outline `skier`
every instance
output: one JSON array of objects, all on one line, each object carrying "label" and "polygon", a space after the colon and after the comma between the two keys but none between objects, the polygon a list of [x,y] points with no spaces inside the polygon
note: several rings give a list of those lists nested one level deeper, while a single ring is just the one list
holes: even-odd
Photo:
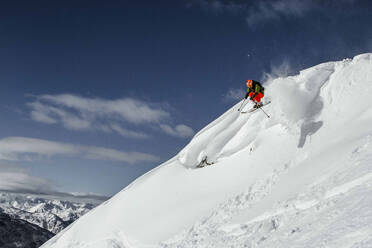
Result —
[{"label": "skier", "polygon": [[251,101],[253,101],[255,104],[253,108],[259,108],[263,106],[261,100],[264,96],[264,87],[258,82],[250,79],[246,81],[246,84],[248,88],[245,97],[246,100],[249,97]]}]

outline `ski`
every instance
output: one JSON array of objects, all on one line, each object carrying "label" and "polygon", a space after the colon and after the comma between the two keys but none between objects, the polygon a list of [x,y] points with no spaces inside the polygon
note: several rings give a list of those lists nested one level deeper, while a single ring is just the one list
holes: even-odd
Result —
[{"label": "ski", "polygon": [[245,111],[244,111],[239,112],[243,114],[248,113],[252,113],[258,110],[264,106],[270,104],[271,102],[272,101],[267,101],[269,102],[263,103],[263,105],[257,108],[253,108],[249,110]]}]

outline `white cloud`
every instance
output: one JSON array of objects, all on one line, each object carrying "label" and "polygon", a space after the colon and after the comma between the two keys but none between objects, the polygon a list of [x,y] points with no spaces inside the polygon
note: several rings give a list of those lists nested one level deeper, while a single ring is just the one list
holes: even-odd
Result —
[{"label": "white cloud", "polygon": [[110,149],[99,147],[84,147],[80,146],[79,148],[84,158],[100,160],[109,160],[113,161],[126,162],[132,164],[142,162],[154,162],[159,160],[159,158],[153,155],[144,153],[136,152],[124,152],[112,149]]},{"label": "white cloud", "polygon": [[123,162],[132,164],[144,162],[154,162],[159,160],[159,158],[150,154],[138,152],[126,152],[100,147],[76,145],[39,139],[20,137],[7,137],[9,138],[0,139],[0,160],[17,161],[24,160],[29,161],[46,157],[57,156],[70,156],[83,158],[87,159],[104,160]]},{"label": "white cloud", "polygon": [[28,170],[20,168],[17,164],[8,164],[0,163],[0,192],[19,193],[34,194],[38,195],[42,195],[45,197],[51,196],[54,199],[59,199],[72,201],[77,202],[92,202],[99,203],[103,201],[108,199],[108,196],[98,195],[94,193],[72,193],[57,191],[55,184],[48,180],[35,176],[31,175]]},{"label": "white cloud", "polygon": [[47,124],[61,124],[65,129],[76,130],[99,130],[104,132],[115,133],[127,137],[141,139],[151,137],[141,131],[131,130],[124,126],[133,125],[138,126],[169,125],[167,124],[171,119],[171,113],[163,109],[157,104],[146,102],[131,98],[125,98],[113,100],[108,100],[97,98],[89,98],[68,94],[63,94],[59,95],[43,95],[35,98],[36,100],[27,104],[31,110],[30,115],[32,120]]},{"label": "white cloud", "polygon": [[177,137],[189,137],[193,136],[195,132],[194,131],[193,129],[185,125],[178,125],[175,127],[174,128],[170,126],[165,124],[161,124],[160,127],[164,132],[170,135]]},{"label": "white cloud", "polygon": [[[44,112],[39,109],[38,111],[32,111],[31,114],[32,119],[34,119],[34,120],[48,124],[53,124],[57,122],[57,120],[49,116]],[[36,105],[38,104],[34,103],[34,107],[36,107]]]},{"label": "white cloud", "polygon": [[23,169],[19,168],[15,166],[11,166],[0,164],[0,190],[6,191],[19,192],[29,192],[48,193],[52,191],[53,187],[52,183],[47,180],[37,177],[29,175],[27,171]]},{"label": "white cloud", "polygon": [[115,100],[107,100],[96,98],[89,98],[68,94],[63,94],[59,95],[43,95],[38,98],[47,102],[56,104],[60,106],[66,107],[79,112],[83,116],[87,118],[94,118],[110,116],[114,116],[117,118],[123,119],[134,124],[159,122],[164,119],[169,118],[170,114],[160,108],[153,106],[149,103],[130,98],[127,98]]},{"label": "white cloud", "polygon": [[79,117],[77,114],[71,113],[60,108],[41,103],[42,102],[32,102],[27,105],[32,109],[31,113],[31,117],[33,120],[48,124],[52,124],[57,123],[59,120],[65,128],[75,130],[82,130],[92,128],[92,123],[88,120]]},{"label": "white cloud", "polygon": [[123,136],[135,138],[149,138],[149,135],[145,134],[146,133],[132,131],[122,127],[120,125],[116,124],[111,124],[110,128],[118,133]]}]

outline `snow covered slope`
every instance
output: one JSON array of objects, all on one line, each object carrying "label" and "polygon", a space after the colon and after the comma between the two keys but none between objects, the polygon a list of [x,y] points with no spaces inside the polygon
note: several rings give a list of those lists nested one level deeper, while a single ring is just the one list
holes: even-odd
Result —
[{"label": "snow covered slope", "polygon": [[[126,248],[159,247],[286,247],[372,247],[372,155],[372,54],[363,54],[349,60],[321,64],[303,71],[298,75],[285,78],[277,78],[265,82],[266,96],[273,102],[264,109],[273,116],[269,119],[259,110],[252,114],[238,114],[239,103],[198,133],[192,140],[177,156],[143,176],[109,200],[84,216],[46,243],[43,247]],[[194,168],[206,157],[215,164],[199,169]]]}]

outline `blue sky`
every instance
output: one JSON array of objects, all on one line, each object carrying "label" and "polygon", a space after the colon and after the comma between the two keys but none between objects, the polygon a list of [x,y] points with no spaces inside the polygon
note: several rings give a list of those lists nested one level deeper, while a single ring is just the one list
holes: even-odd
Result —
[{"label": "blue sky", "polygon": [[324,62],[338,60],[372,51],[372,5],[371,1],[353,0],[306,1],[292,0],[243,1],[201,0],[159,1],[78,1],[12,1],[2,4],[0,11],[0,189],[19,191],[27,190],[41,192],[55,191],[93,193],[110,195],[120,190],[139,176],[175,155],[187,144],[195,133],[216,118],[243,97],[244,81],[249,78],[264,81],[266,75],[281,76],[295,73],[302,69]]}]

